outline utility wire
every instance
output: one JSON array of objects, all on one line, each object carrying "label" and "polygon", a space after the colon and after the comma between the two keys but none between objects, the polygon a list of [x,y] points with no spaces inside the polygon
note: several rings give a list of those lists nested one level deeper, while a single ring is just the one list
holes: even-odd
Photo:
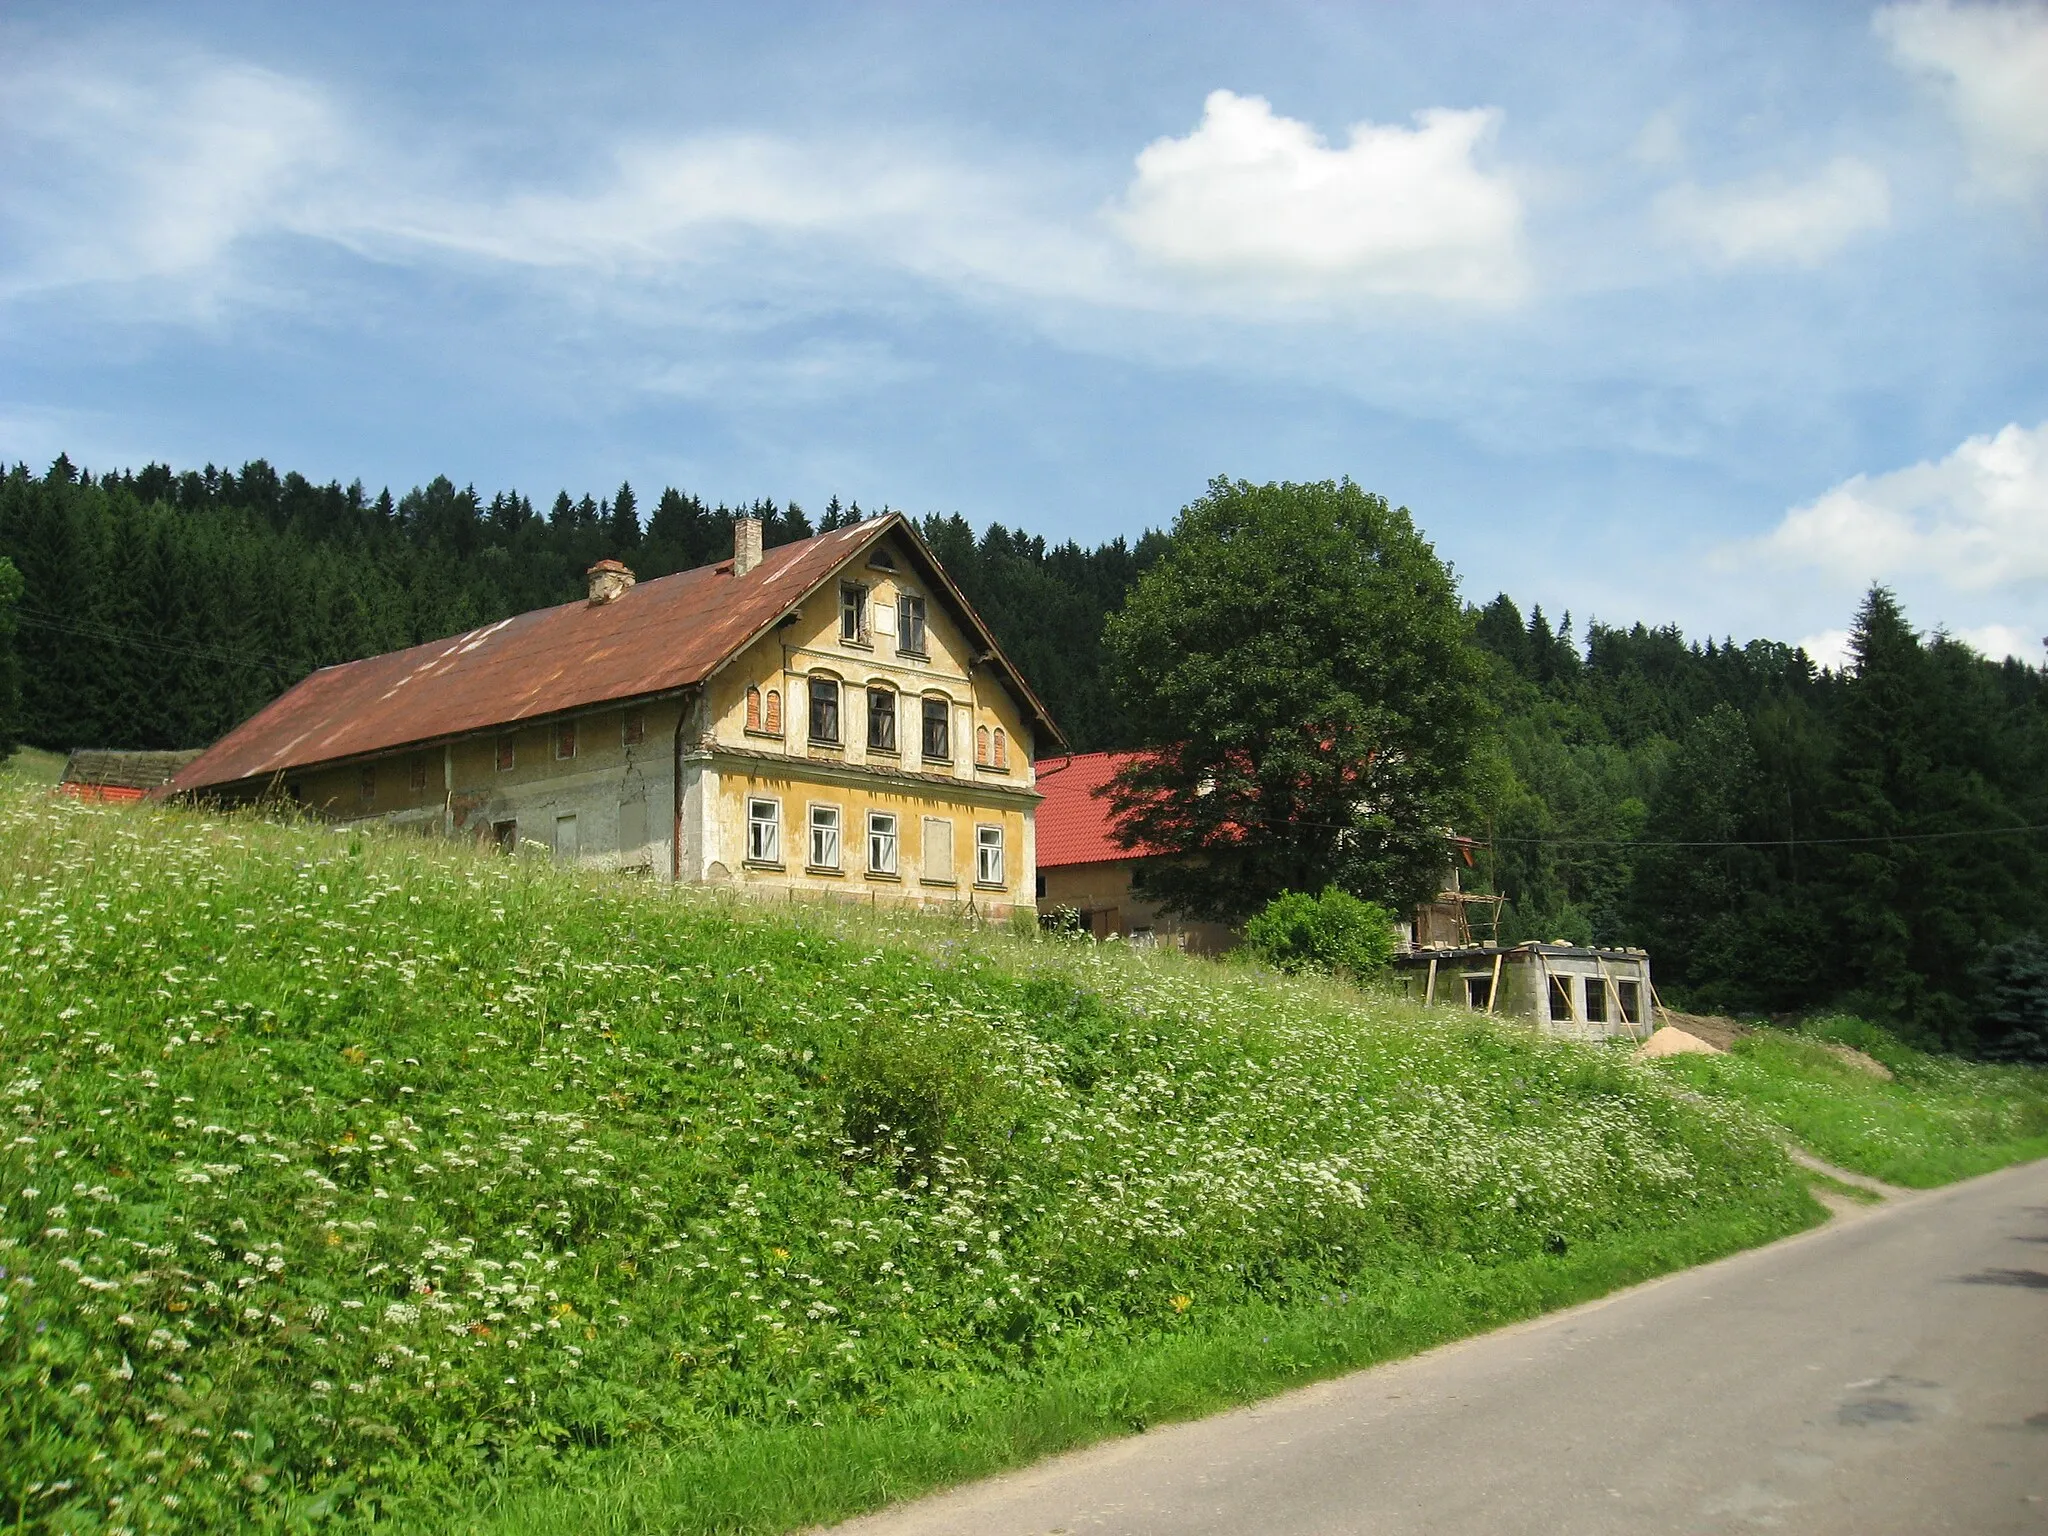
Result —
[{"label": "utility wire", "polygon": [[34,610],[16,609],[16,622],[62,634],[229,665],[255,665],[281,676],[292,676],[296,669],[279,658],[255,653],[234,651],[200,644],[145,636],[134,632],[87,621],[40,613]]}]

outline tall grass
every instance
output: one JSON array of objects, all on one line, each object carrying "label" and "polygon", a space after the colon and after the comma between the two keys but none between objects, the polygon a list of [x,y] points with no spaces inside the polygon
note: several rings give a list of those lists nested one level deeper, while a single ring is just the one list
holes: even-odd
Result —
[{"label": "tall grass", "polygon": [[[2048,1069],[1978,1063],[1918,1051],[1864,1020],[1841,1017],[1816,1020],[1800,1031],[1760,1029],[1739,1039],[1728,1056],[1674,1056],[1661,1064],[1698,1090],[1756,1113],[1817,1154],[1855,1172],[1907,1187],[1924,1188],[1994,1170],[2017,1161],[2048,1156]],[[1829,1047],[1844,1045],[1863,1052],[1890,1069],[1892,1081],[1877,1077]]]},{"label": "tall grass", "polygon": [[1806,1191],[1753,1115],[1691,1102],[1617,1054],[1436,1020],[1333,988],[1126,950],[834,909],[768,907],[592,880],[411,839],[77,803],[0,791],[0,1343],[0,1513],[30,1528],[146,1531],[389,1519],[430,1529],[491,1519],[546,1528],[603,1506],[673,1528],[776,1528],[1129,1424],[1403,1349],[1813,1221]]}]

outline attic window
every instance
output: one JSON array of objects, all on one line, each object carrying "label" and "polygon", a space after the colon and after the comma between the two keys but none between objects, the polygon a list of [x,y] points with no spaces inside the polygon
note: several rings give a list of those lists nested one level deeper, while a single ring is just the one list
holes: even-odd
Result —
[{"label": "attic window", "polygon": [[427,784],[427,760],[422,754],[413,758],[410,765],[410,788],[415,792],[423,792]]},{"label": "attic window", "polygon": [[927,651],[926,624],[926,603],[922,596],[905,593],[898,596],[898,617],[897,650],[899,654],[908,654],[923,657]]},{"label": "attic window", "polygon": [[362,803],[366,807],[374,804],[376,793],[376,771],[374,766],[365,766],[360,770],[359,785],[359,796]]},{"label": "attic window", "polygon": [[496,746],[496,769],[501,772],[511,771],[516,766],[516,750],[513,738],[507,736],[498,738]]},{"label": "attic window", "polygon": [[841,639],[843,643],[866,644],[870,642],[869,625],[869,588],[859,584],[844,583],[840,589]]},{"label": "attic window", "polygon": [[563,722],[557,727],[555,750],[555,755],[558,760],[570,760],[576,756],[576,727],[574,722]]},{"label": "attic window", "polygon": [[629,747],[642,744],[645,739],[645,719],[644,712],[639,710],[629,710],[622,716],[622,744]]},{"label": "attic window", "polygon": [[993,752],[992,765],[996,770],[1007,772],[1009,767],[1008,756],[1008,740],[1006,731],[998,726],[993,732]]},{"label": "attic window", "polygon": [[870,568],[883,571],[894,572],[897,568],[892,552],[885,545],[872,550],[866,562]]}]

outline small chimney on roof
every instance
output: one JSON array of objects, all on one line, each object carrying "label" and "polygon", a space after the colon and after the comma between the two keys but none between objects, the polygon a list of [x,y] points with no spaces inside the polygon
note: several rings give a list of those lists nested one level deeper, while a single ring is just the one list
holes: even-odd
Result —
[{"label": "small chimney on roof", "polygon": [[588,584],[588,602],[590,606],[599,606],[612,602],[636,583],[636,576],[627,566],[616,560],[604,559],[591,566],[586,573]]},{"label": "small chimney on roof", "polygon": [[761,564],[763,549],[763,524],[760,518],[752,516],[739,516],[734,521],[734,548],[732,572],[735,577],[744,576]]}]

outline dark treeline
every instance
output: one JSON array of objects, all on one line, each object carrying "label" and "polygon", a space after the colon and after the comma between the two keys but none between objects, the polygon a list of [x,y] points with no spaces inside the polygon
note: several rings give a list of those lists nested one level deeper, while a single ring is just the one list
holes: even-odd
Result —
[{"label": "dark treeline", "polygon": [[2048,931],[2048,837],[1989,831],[2048,823],[2048,680],[2039,668],[1987,660],[1946,636],[1918,637],[1890,593],[1874,589],[1857,613],[1849,669],[1822,672],[1800,651],[1777,643],[1688,644],[1676,629],[1590,627],[1583,649],[1536,610],[1526,620],[1505,596],[1475,613],[1474,638],[1493,657],[1493,691],[1502,722],[1498,759],[1484,796],[1492,854],[1479,874],[1508,896],[1501,937],[1637,942],[1650,949],[1662,989],[1699,1007],[1794,1012],[1841,1005],[1873,1013],[1947,1047],[1998,1049],[1982,1025],[1978,976],[1994,949]]},{"label": "dark treeline", "polygon": [[[2048,930],[2048,841],[2038,834],[1978,835],[2048,821],[2048,683],[2039,669],[1988,661],[1945,637],[1919,638],[1887,594],[1874,592],[1857,618],[1855,665],[1830,673],[1787,645],[1690,643],[1675,629],[1589,627],[1583,640],[1503,596],[1472,612],[1473,640],[1488,657],[1496,744],[1475,797],[1473,830],[1489,845],[1467,883],[1506,895],[1499,936],[1645,944],[1667,996],[1702,1007],[1772,1011],[1857,1006],[1949,1047],[1998,1049],[1981,1022],[1979,968],[2036,964],[1993,949]],[[646,579],[727,557],[735,515],[761,516],[771,546],[860,519],[860,507],[829,503],[816,523],[796,504],[712,505],[670,488],[646,506],[627,484],[605,498],[555,496],[544,510],[516,491],[485,498],[442,477],[399,498],[277,472],[264,463],[178,474],[162,466],[93,476],[61,459],[40,477],[19,466],[0,480],[0,551],[21,573],[13,642],[20,703],[0,738],[50,746],[188,747],[212,740],[313,668],[428,640],[581,594],[587,566],[612,556]],[[1103,622],[1166,545],[1163,533],[1089,549],[935,514],[919,526],[1080,750],[1137,745],[1112,692],[1101,644]]]},{"label": "dark treeline", "polygon": [[[442,477],[399,498],[277,472],[265,462],[179,474],[161,465],[94,476],[61,458],[40,478],[18,465],[0,481],[0,556],[13,560],[26,588],[14,611],[21,702],[0,736],[61,750],[79,745],[169,749],[208,743],[314,668],[447,636],[516,613],[577,598],[592,562],[617,557],[645,580],[729,557],[735,517],[759,516],[770,547],[861,520],[861,507],[830,502],[815,525],[800,505],[763,499],[731,508],[666,488],[646,511],[629,483],[603,499],[558,493],[544,513],[516,490],[483,497]],[[958,515],[926,518],[921,527],[1079,746],[1120,744],[1099,666],[1100,626],[1149,556],[1150,539],[1134,551],[1120,540],[1091,551],[993,527],[979,538]]]}]

